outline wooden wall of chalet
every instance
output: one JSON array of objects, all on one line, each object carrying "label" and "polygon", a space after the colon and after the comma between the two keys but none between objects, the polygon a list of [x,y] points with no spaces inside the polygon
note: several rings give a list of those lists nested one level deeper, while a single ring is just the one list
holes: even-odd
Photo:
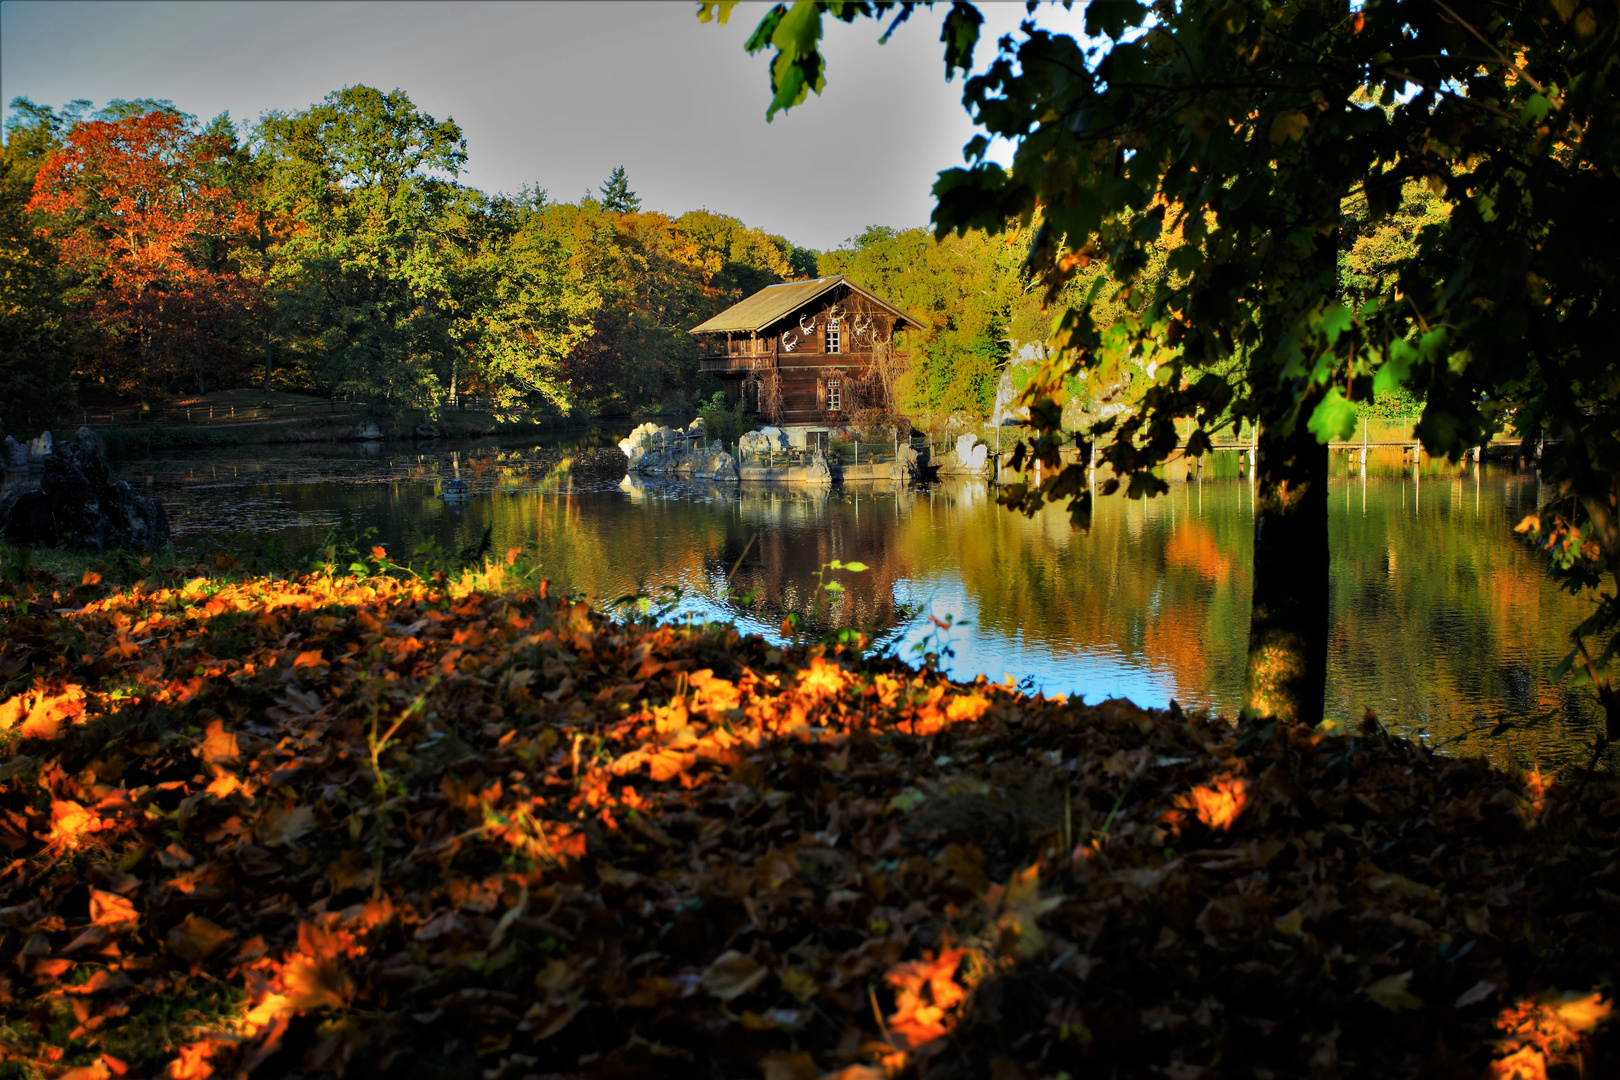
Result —
[{"label": "wooden wall of chalet", "polygon": [[[804,363],[820,363],[827,350],[827,311],[836,304],[842,308],[840,354],[871,353],[873,336],[886,341],[893,338],[893,317],[860,294],[840,287],[828,295],[820,297],[781,323],[767,329],[778,349],[779,362],[783,368],[794,366],[803,358]],[[872,333],[858,337],[853,333],[857,317],[872,320]],[[814,332],[808,336],[802,335],[801,322],[808,322],[813,317],[815,321]],[[787,344],[791,338],[794,343],[790,351]]]},{"label": "wooden wall of chalet", "polygon": [[[853,383],[862,378],[864,364],[871,356],[874,338],[893,345],[893,316],[860,294],[842,286],[818,298],[752,339],[746,334],[716,335],[700,349],[704,355],[773,358],[780,377],[784,424],[836,424],[845,421],[853,410]],[[839,353],[827,353],[827,311],[836,305],[841,308]],[[826,386],[830,377],[842,381],[842,408],[834,414],[826,410]],[[734,402],[747,383],[746,368],[726,373],[728,402]],[[856,318],[872,322],[869,333],[855,335]],[[814,333],[803,335],[802,323],[815,319]],[[742,380],[733,390],[730,379]],[[750,394],[750,406],[757,406]]]}]

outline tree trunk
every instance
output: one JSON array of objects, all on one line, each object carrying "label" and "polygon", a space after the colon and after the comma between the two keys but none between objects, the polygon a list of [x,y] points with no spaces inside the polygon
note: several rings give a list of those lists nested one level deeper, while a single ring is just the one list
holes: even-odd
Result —
[{"label": "tree trunk", "polygon": [[267,396],[271,393],[271,378],[273,357],[271,336],[267,329],[264,336],[265,360],[264,391]]},{"label": "tree trunk", "polygon": [[1327,495],[1329,450],[1305,426],[1318,397],[1314,394],[1301,408],[1292,430],[1285,435],[1277,426],[1261,428],[1255,470],[1255,518],[1252,603],[1243,712],[1246,719],[1285,721],[1313,726],[1323,720],[1330,602]]}]

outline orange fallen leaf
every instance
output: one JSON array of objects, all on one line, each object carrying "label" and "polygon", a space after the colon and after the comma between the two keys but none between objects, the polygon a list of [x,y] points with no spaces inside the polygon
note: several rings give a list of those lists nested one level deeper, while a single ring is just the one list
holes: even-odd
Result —
[{"label": "orange fallen leaf", "polygon": [[946,718],[953,722],[978,721],[990,707],[990,702],[980,694],[957,696],[950,701],[946,709]]},{"label": "orange fallen leaf", "polygon": [[51,804],[52,823],[49,836],[51,840],[71,849],[83,842],[84,834],[96,830],[101,824],[98,816],[78,803],[70,800],[53,800]]},{"label": "orange fallen leaf", "polygon": [[1247,800],[1247,784],[1242,777],[1217,780],[1213,785],[1194,787],[1189,795],[1176,797],[1176,804],[1194,811],[1199,821],[1211,828],[1229,829],[1243,809]]},{"label": "orange fallen leaf", "polygon": [[213,720],[207,726],[204,739],[199,747],[199,755],[206,763],[215,764],[237,760],[240,756],[240,749],[235,735],[224,731],[223,720]]},{"label": "orange fallen leaf", "polygon": [[117,932],[130,928],[138,922],[139,915],[132,902],[125,898],[116,894],[92,888],[89,907],[92,924],[100,926],[104,926]]},{"label": "orange fallen leaf", "polygon": [[109,1080],[114,1074],[113,1070],[103,1061],[99,1059],[88,1065],[71,1068],[59,1075],[56,1080]]},{"label": "orange fallen leaf", "polygon": [[354,983],[335,955],[312,956],[300,953],[293,956],[282,969],[282,980],[287,999],[292,1008],[305,1013],[320,1008],[341,1008],[354,994]]},{"label": "orange fallen leaf", "polygon": [[888,1026],[901,1040],[901,1048],[910,1050],[947,1034],[947,1012],[967,997],[967,991],[955,981],[954,977],[966,949],[945,949],[936,957],[898,965],[885,974],[885,980],[896,989],[896,1011],[889,1018]]}]

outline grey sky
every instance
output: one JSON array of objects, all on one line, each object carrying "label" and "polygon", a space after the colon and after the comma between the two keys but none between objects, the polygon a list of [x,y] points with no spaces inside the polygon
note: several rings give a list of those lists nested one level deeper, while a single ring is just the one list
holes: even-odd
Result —
[{"label": "grey sky", "polygon": [[[700,24],[688,0],[641,3],[82,3],[0,2],[0,102],[23,96],[54,107],[76,98],[165,98],[205,120],[227,109],[236,120],[254,120],[267,109],[301,109],[346,84],[405,89],[424,112],[461,123],[470,147],[466,183],[490,191],[513,191],[530,182],[567,201],[600,184],[615,165],[623,164],[645,207],[675,214],[698,207],[725,212],[811,247],[831,248],[871,224],[926,225],[935,173],[960,163],[962,146],[974,132],[960,104],[961,79],[946,85],[938,33],[945,5],[919,12],[882,47],[871,19],[849,26],[828,18],[827,92],[767,125],[767,58],[748,56],[741,47],[767,6],[742,4],[724,27]],[[981,68],[992,57],[995,38],[1015,31],[1025,9],[1017,3],[982,3],[987,22],[978,57]],[[1079,34],[1080,12],[1044,7],[1038,21]]]}]

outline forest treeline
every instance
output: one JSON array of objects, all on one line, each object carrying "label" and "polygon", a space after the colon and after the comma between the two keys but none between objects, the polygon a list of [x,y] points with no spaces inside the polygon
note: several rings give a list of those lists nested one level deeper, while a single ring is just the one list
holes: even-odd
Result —
[{"label": "forest treeline", "polygon": [[[818,252],[710,209],[672,215],[643,209],[621,167],[594,193],[563,203],[537,188],[491,195],[459,182],[469,154],[460,126],[419,111],[403,90],[339,89],[303,112],[270,112],[249,126],[222,115],[204,124],[165,101],[73,102],[59,109],[20,98],[11,104],[0,169],[0,425],[27,435],[82,405],[153,400],[250,384],[413,406],[442,407],[470,394],[499,407],[588,417],[689,406],[718,388],[700,375],[689,328],[768,284],[816,275],[845,273],[910,312],[924,328],[909,335],[910,369],[897,386],[897,409],[914,417],[989,413],[1008,362],[1041,349],[1050,322],[1022,267],[1029,230],[935,238],[929,230],[874,226],[832,251]],[[1344,279],[1348,290],[1415,235],[1427,212],[1418,191],[1413,214],[1380,222],[1378,237],[1358,237],[1354,207],[1347,208]],[[1075,300],[1100,280],[1100,264],[1068,286]]]}]

